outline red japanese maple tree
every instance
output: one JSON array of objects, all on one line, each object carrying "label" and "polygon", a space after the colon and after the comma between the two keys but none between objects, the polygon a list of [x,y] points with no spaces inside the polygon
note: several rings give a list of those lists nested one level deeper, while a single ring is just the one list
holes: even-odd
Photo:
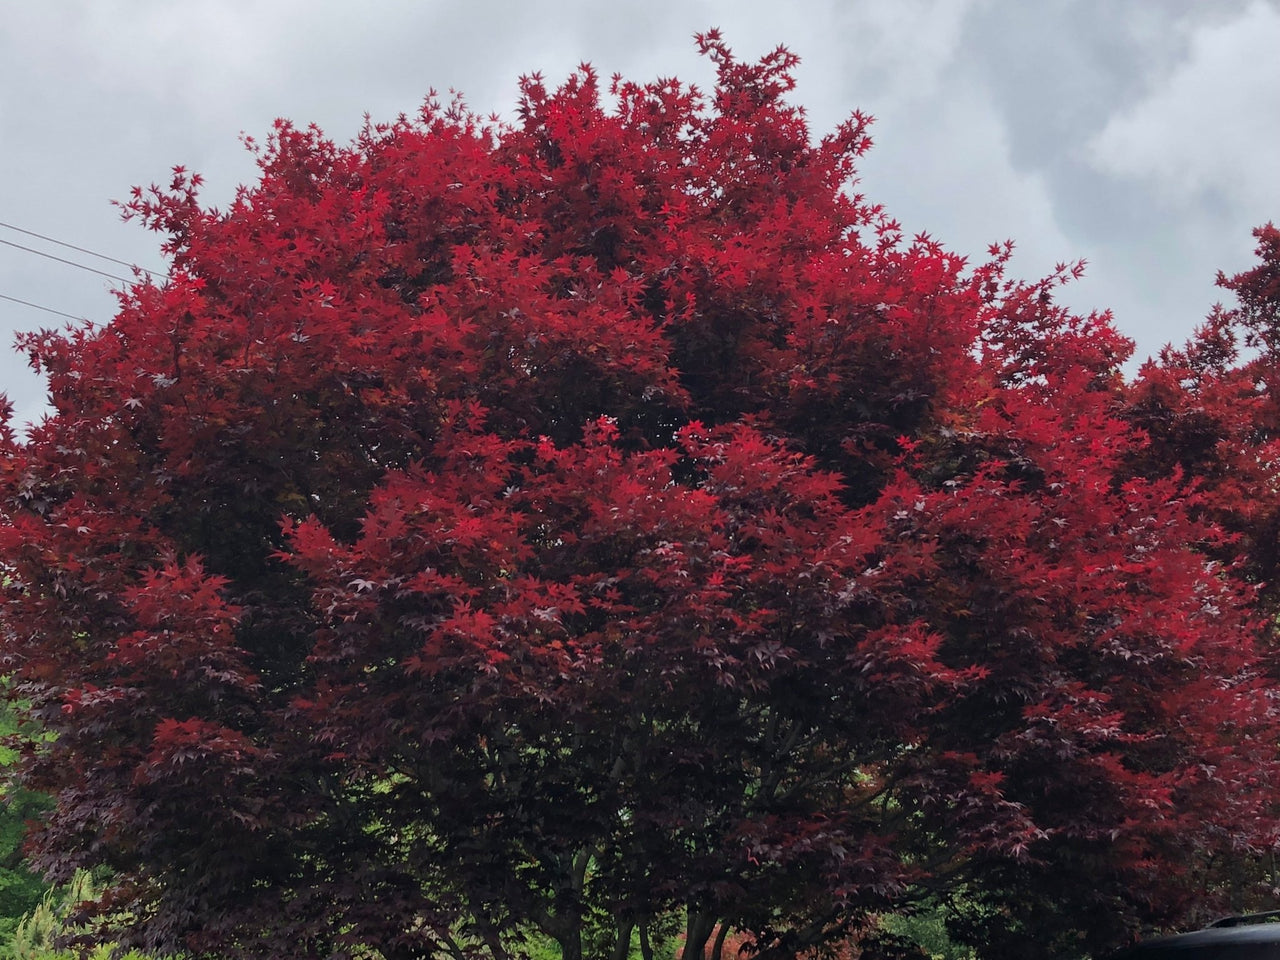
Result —
[{"label": "red japanese maple tree", "polygon": [[178,171],[168,189],[136,193],[127,211],[166,236],[172,279],[133,287],[110,324],[26,337],[56,411],[23,442],[6,433],[0,485],[4,652],[10,687],[53,736],[25,760],[25,782],[56,794],[58,808],[33,840],[36,862],[54,874],[105,864],[115,880],[101,911],[123,943],[195,956],[517,957],[532,931],[556,940],[566,958],[651,953],[663,924],[682,916],[686,957],[720,954],[728,932],[746,934],[760,957],[785,957],[861,929],[875,913],[957,895],[957,934],[983,939],[987,956],[1056,956],[1121,940],[1139,923],[1177,918],[1201,895],[1206,864],[1272,842],[1277,730],[1247,591],[1200,550],[1217,532],[1175,495],[1177,478],[1127,478],[1144,436],[1122,417],[1124,341],[1100,318],[1075,318],[1053,305],[1052,285],[1005,281],[1006,248],[975,270],[925,236],[913,240],[851,188],[868,121],[859,115],[815,145],[788,94],[795,58],[783,49],[746,64],[711,33],[699,41],[719,70],[710,95],[674,82],[601,84],[586,66],[555,91],[528,77],[513,128],[429,100],[419,117],[368,128],[348,147],[282,122],[260,154],[261,177],[223,212],[200,207],[197,177]]}]

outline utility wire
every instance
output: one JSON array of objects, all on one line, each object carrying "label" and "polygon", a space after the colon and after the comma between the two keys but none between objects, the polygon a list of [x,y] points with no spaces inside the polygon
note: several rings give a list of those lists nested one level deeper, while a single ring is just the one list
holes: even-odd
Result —
[{"label": "utility wire", "polygon": [[77,316],[14,297],[0,293],[0,299],[16,303],[52,314],[64,317],[73,320],[84,322],[85,318]]},{"label": "utility wire", "polygon": [[91,267],[29,247],[11,241],[0,239],[0,244],[12,247],[92,273],[125,283],[134,283],[135,279],[126,278]]},{"label": "utility wire", "polygon": [[102,254],[92,250],[59,240],[0,220],[0,227],[17,232],[107,261],[138,270],[150,276],[158,276],[168,280],[168,275],[162,271],[155,271],[140,267],[135,264]]}]

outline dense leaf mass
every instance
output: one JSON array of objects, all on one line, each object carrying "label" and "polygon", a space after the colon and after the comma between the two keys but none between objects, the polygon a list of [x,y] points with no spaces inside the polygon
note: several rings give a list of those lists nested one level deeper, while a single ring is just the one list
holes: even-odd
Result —
[{"label": "dense leaf mass", "polygon": [[123,944],[218,957],[517,956],[531,931],[556,940],[566,957],[625,954],[634,932],[647,952],[671,915],[683,917],[687,957],[718,952],[731,928],[769,958],[863,931],[870,916],[926,900],[953,903],[956,935],[984,940],[988,957],[1053,956],[1105,945],[1188,911],[1220,861],[1272,843],[1277,729],[1247,587],[1220,555],[1215,516],[1188,508],[1183,474],[1140,464],[1149,451],[1117,369],[1129,350],[1104,317],[1072,317],[1052,301],[1068,270],[1034,285],[1005,280],[1008,246],[974,269],[927,237],[911,239],[853,188],[869,120],[859,115],[816,144],[788,94],[795,58],[784,50],[742,63],[712,33],[699,41],[719,70],[709,95],[674,81],[602,84],[587,66],[554,91],[527,77],[514,126],[482,122],[457,102],[366,130],[348,147],[282,121],[259,153],[261,176],[224,211],[201,208],[194,175],[134,196],[126,210],[166,237],[172,279],[131,288],[112,323],[30,335],[23,343],[48,379],[55,412],[23,441],[7,433],[0,475],[5,671],[53,738],[28,750],[25,783],[56,794],[57,809],[33,842],[37,863],[57,875],[105,864],[116,880],[103,909]]}]

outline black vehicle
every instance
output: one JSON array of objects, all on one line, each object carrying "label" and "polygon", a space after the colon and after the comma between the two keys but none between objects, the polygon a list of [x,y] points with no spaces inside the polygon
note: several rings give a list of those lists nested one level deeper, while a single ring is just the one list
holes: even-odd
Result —
[{"label": "black vehicle", "polygon": [[1280,911],[1267,913],[1230,917],[1218,921],[1209,927],[1198,931],[1153,939],[1137,944],[1111,956],[1108,960],[1280,960],[1280,921]]}]

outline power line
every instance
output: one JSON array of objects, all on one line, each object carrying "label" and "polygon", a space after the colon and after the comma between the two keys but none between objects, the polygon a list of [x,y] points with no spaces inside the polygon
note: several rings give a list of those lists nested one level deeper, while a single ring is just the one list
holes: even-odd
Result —
[{"label": "power line", "polygon": [[29,247],[11,241],[0,239],[0,244],[12,247],[92,273],[125,283],[134,283],[135,279],[126,278],[60,257]]},{"label": "power line", "polygon": [[77,316],[4,294],[0,293],[0,299],[16,303],[52,314],[64,317],[73,320],[85,322],[85,318]]},{"label": "power line", "polygon": [[168,275],[162,271],[153,271],[125,261],[33,231],[2,221],[0,221],[0,227],[30,236],[107,261],[138,270],[150,276],[158,276],[168,279]]}]

